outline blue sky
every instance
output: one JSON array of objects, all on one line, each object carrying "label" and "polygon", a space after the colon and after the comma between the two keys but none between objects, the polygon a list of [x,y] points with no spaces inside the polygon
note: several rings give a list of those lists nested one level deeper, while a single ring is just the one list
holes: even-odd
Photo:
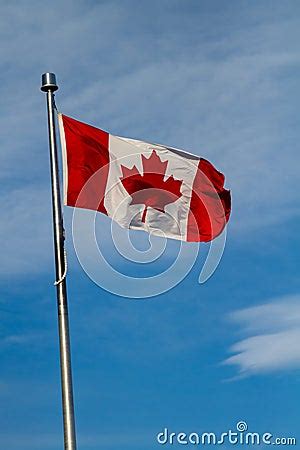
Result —
[{"label": "blue sky", "polygon": [[[56,97],[58,107],[62,112],[117,134],[175,146],[207,158],[226,174],[227,186],[233,190],[233,209],[224,256],[216,272],[208,282],[200,286],[197,281],[205,253],[205,245],[190,274],[175,289],[151,299],[130,300],[107,293],[89,279],[77,261],[73,247],[71,229],[72,209],[65,210],[69,260],[68,283],[78,440],[79,449],[156,449],[155,435],[166,426],[175,431],[224,431],[235,427],[237,420],[245,420],[252,431],[269,431],[277,436],[296,436],[299,441],[300,287],[298,270],[299,174],[299,72],[300,4],[295,1],[115,1],[53,1],[50,6],[34,1],[2,3],[0,7],[1,27],[1,141],[0,164],[2,216],[0,226],[1,241],[0,428],[0,447],[11,450],[57,449],[62,447],[56,308],[54,293],[48,151],[44,95],[39,91],[41,73],[55,71],[60,88]],[[139,276],[161,270],[168,261],[168,256],[147,268],[128,264],[113,254],[111,258],[118,268]],[[97,222],[99,238],[109,230],[109,219],[99,215]],[[143,249],[147,244],[145,236],[137,238],[132,236]],[[112,252],[112,242],[105,242],[105,252]]]}]

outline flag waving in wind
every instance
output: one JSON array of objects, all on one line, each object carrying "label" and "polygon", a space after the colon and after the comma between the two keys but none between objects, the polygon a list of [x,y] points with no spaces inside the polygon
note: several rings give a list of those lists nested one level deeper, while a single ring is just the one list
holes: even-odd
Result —
[{"label": "flag waving in wind", "polygon": [[231,207],[230,192],[224,188],[224,175],[216,170],[212,164],[204,159],[171,147],[116,136],[63,115],[59,113],[59,123],[64,165],[64,203],[69,206],[90,209],[104,213],[125,228],[139,229],[158,235],[185,241],[210,241],[221,233],[229,219]]}]

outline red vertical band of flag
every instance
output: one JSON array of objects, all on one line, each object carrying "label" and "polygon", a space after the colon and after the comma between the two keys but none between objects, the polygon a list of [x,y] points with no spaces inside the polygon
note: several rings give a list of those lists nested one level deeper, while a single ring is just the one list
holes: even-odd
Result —
[{"label": "red vertical band of flag", "polygon": [[[78,121],[64,115],[61,115],[65,137],[66,149],[66,162],[65,166],[67,169],[67,189],[65,203],[69,206],[73,206],[95,210],[107,214],[104,204],[105,192],[109,168],[109,133]],[[82,192],[83,186],[85,188]]]},{"label": "red vertical band of flag", "polygon": [[187,241],[202,241],[207,242],[213,239],[221,233],[229,219],[231,210],[231,196],[230,191],[224,188],[224,184],[225,178],[223,174],[216,170],[214,166],[207,160],[201,158],[199,163],[197,172],[193,184],[187,230]]}]

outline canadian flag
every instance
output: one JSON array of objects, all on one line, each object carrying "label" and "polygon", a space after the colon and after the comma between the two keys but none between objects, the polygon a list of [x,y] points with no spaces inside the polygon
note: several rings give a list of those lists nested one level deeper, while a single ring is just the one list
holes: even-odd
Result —
[{"label": "canadian flag", "polygon": [[123,227],[142,230],[158,235],[185,241],[210,241],[221,233],[229,219],[231,207],[231,199],[230,192],[224,188],[224,175],[216,170],[212,164],[204,159],[174,148],[113,135],[59,113],[58,116],[64,167],[64,203],[69,206],[90,209],[104,213]]}]

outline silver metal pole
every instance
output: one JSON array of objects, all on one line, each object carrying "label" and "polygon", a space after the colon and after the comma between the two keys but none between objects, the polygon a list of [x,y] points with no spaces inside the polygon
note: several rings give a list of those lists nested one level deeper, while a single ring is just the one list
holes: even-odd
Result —
[{"label": "silver metal pole", "polygon": [[51,73],[46,73],[42,75],[42,83],[41,90],[47,94],[48,125],[49,137],[51,177],[54,242],[54,246],[56,273],[56,278],[59,282],[56,287],[57,291],[58,318],[59,332],[60,356],[62,401],[64,432],[64,446],[65,450],[76,450],[76,441],[74,411],[71,362],[68,312],[66,282],[64,275],[65,271],[64,233],[59,180],[59,174],[57,148],[55,127],[54,98],[54,91],[58,90],[55,74]]}]

